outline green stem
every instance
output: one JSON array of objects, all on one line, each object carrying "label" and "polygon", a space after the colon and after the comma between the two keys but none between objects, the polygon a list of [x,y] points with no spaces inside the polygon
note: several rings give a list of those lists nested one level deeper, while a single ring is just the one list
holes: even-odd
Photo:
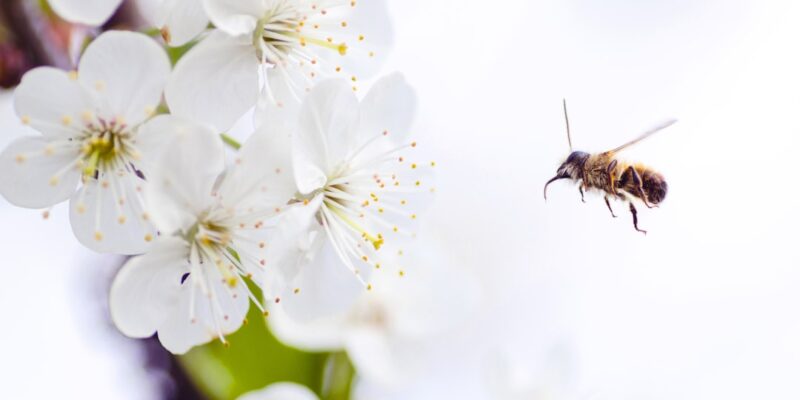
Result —
[{"label": "green stem", "polygon": [[221,133],[220,136],[223,142],[235,150],[239,150],[240,149],[242,145],[237,140],[225,133]]},{"label": "green stem", "polygon": [[322,387],[322,400],[350,400],[350,395],[352,382],[355,375],[355,370],[346,353],[342,352],[336,352],[329,355],[324,368]]}]

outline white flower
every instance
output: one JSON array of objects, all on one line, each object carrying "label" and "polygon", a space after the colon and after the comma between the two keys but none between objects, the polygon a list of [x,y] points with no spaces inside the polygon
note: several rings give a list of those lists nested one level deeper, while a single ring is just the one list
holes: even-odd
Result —
[{"label": "white flower", "polygon": [[291,290],[292,298],[283,304],[289,313],[301,318],[312,318],[344,309],[369,286],[368,277],[373,270],[384,269],[394,274],[403,274],[402,262],[391,262],[390,258],[403,254],[402,243],[413,235],[412,229],[418,217],[418,209],[433,190],[423,173],[429,172],[433,163],[417,163],[408,156],[417,144],[407,140],[415,109],[415,95],[399,74],[379,80],[360,104],[347,83],[341,80],[330,80],[322,83],[310,92],[300,110],[299,118],[290,120],[295,125],[270,131],[273,124],[267,124],[267,134],[277,134],[285,129],[292,133],[293,174],[296,183],[294,206],[287,210],[270,247],[271,256],[280,271],[267,270],[265,293],[278,301]]},{"label": "white flower", "polygon": [[267,103],[282,105],[295,105],[318,77],[338,74],[350,80],[354,88],[359,78],[374,73],[391,41],[391,29],[384,0],[334,1],[290,0],[204,0],[207,14],[217,29],[186,54],[178,63],[166,91],[166,99],[173,113],[213,124],[220,132],[226,130],[249,109],[256,105],[260,88]]},{"label": "white flower", "polygon": [[199,35],[209,25],[209,20],[205,13],[201,0],[139,0],[137,4],[140,11],[151,24],[159,29],[164,40],[169,46],[182,46]]},{"label": "white flower", "polygon": [[69,22],[92,26],[98,26],[104,24],[113,14],[122,2],[122,0],[48,0],[48,2],[55,13],[65,20]]},{"label": "white flower", "polygon": [[273,333],[284,343],[309,351],[334,351],[345,350],[353,363],[361,381],[378,387],[395,388],[405,385],[424,372],[437,338],[445,336],[457,323],[466,319],[468,306],[474,304],[473,295],[462,288],[448,288],[453,276],[462,272],[450,266],[442,251],[426,251],[413,257],[410,273],[404,277],[394,274],[376,273],[373,279],[375,287],[373,291],[363,293],[351,308],[342,313],[309,321],[298,321],[289,317],[279,307],[273,307],[267,320]]},{"label": "white flower", "polygon": [[262,389],[246,393],[239,397],[238,400],[318,400],[318,396],[312,391],[306,387],[295,383],[287,382],[281,382],[269,385]]},{"label": "white flower", "polygon": [[147,159],[158,147],[160,134],[156,132],[146,135],[139,131],[139,125],[153,114],[159,104],[163,88],[170,70],[170,63],[164,51],[157,43],[141,34],[117,31],[104,33],[90,44],[81,60],[77,71],[67,72],[47,67],[37,68],[26,74],[15,92],[15,109],[22,122],[40,132],[41,136],[20,138],[10,144],[0,155],[0,194],[15,205],[30,208],[48,208],[69,198],[72,229],[81,243],[97,251],[130,254],[142,253],[154,235],[141,204],[139,192],[147,174]]},{"label": "white flower", "polygon": [[[183,121],[171,116],[161,116],[149,123],[174,134],[175,138],[165,149],[161,159],[154,164],[144,196],[151,209],[151,218],[161,234],[150,252],[129,261],[118,274],[111,288],[110,307],[113,321],[124,334],[133,337],[148,337],[156,332],[165,348],[175,353],[183,353],[193,346],[207,342],[217,337],[225,344],[224,336],[238,329],[243,322],[251,299],[260,307],[244,280],[264,269],[267,264],[264,254],[266,250],[265,234],[275,207],[268,202],[260,208],[251,199],[251,194],[260,192],[263,188],[255,185],[263,180],[262,164],[250,163],[257,154],[275,160],[286,159],[275,153],[256,154],[250,149],[276,146],[254,146],[248,141],[236,165],[221,178],[225,168],[223,142],[208,128]],[[256,135],[260,140],[268,136]]]}]

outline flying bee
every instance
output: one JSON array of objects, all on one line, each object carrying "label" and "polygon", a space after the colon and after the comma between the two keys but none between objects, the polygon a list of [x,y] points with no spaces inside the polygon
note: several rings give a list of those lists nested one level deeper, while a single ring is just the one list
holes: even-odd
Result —
[{"label": "flying bee", "polygon": [[667,183],[662,175],[651,168],[639,163],[632,164],[621,161],[616,158],[617,153],[674,124],[676,120],[669,120],[645,132],[638,137],[631,141],[611,150],[597,154],[591,154],[580,151],[573,152],[565,99],[563,105],[570,154],[557,170],[556,176],[549,180],[544,187],[544,197],[547,201],[547,186],[554,181],[561,179],[570,179],[580,183],[579,188],[581,199],[585,204],[584,193],[593,189],[603,192],[605,202],[612,216],[617,218],[608,199],[617,199],[627,202],[633,219],[633,225],[637,232],[648,233],[638,227],[637,210],[633,203],[633,199],[638,199],[648,208],[656,207],[665,199],[668,189]]}]

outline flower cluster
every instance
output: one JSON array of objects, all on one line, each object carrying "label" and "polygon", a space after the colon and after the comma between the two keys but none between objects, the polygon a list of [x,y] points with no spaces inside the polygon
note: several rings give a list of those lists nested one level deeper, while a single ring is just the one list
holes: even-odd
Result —
[{"label": "flower cluster", "polygon": [[[373,288],[374,274],[404,277],[404,246],[413,236],[420,211],[433,191],[428,174],[435,163],[421,161],[410,133],[416,102],[413,90],[398,73],[376,80],[360,99],[362,79],[375,73],[392,37],[383,0],[343,1],[278,0],[176,0],[144,2],[143,12],[160,36],[119,30],[102,33],[86,46],[74,71],[43,67],[28,72],[15,92],[14,103],[18,117],[36,133],[16,140],[0,153],[0,194],[16,206],[46,210],[68,199],[71,227],[80,243],[99,252],[134,255],[117,274],[110,291],[110,310],[115,325],[127,336],[142,338],[156,334],[165,348],[177,354],[215,339],[227,343],[226,336],[240,328],[252,303],[266,315],[272,310],[297,321],[309,321],[346,312]],[[121,2],[49,1],[53,9],[69,21],[90,25],[101,25]],[[241,146],[224,133],[251,109],[254,116],[250,136]],[[164,46],[187,45],[189,49],[173,67]]]}]

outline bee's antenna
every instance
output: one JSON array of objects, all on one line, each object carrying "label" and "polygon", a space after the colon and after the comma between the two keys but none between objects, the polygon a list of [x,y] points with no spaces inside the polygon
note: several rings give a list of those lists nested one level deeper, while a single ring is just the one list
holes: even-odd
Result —
[{"label": "bee's antenna", "polygon": [[562,99],[564,114],[566,125],[566,130],[570,152],[572,152],[572,145],[571,138],[569,121],[567,111],[567,107],[565,98],[563,99]]}]

